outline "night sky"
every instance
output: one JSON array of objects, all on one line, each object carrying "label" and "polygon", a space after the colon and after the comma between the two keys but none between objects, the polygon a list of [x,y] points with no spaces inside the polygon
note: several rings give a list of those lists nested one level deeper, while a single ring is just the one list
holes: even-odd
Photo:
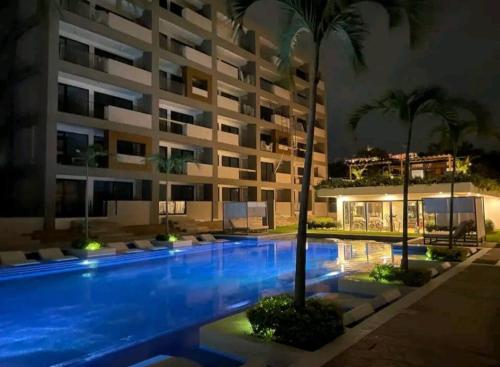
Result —
[{"label": "night sky", "polygon": [[[401,151],[406,129],[390,116],[370,115],[361,123],[357,132],[353,133],[347,125],[347,116],[354,108],[379,96],[389,89],[401,88],[409,91],[416,87],[436,84],[444,87],[452,93],[463,97],[476,99],[490,108],[496,129],[500,128],[500,0],[436,0],[437,10],[433,28],[427,36],[425,42],[416,49],[410,51],[406,24],[389,32],[387,25],[387,17],[382,9],[372,4],[364,4],[362,10],[371,32],[365,43],[365,52],[368,69],[357,76],[352,70],[334,39],[329,39],[323,47],[322,68],[327,88],[329,143],[329,158],[334,159],[350,156],[358,149],[368,145],[381,147],[391,151]],[[249,18],[261,24],[275,35],[278,29],[276,20],[281,18],[281,13],[274,1],[260,1],[249,14]],[[438,122],[421,120],[416,131],[414,151],[425,151],[431,139],[430,131]],[[499,141],[470,137],[476,146],[487,149],[498,149]],[[262,14],[274,14],[263,19]]]}]

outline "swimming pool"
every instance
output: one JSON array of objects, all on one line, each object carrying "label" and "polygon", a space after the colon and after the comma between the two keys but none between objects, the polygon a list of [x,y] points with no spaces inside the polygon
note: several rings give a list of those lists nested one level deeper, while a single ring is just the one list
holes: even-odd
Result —
[{"label": "swimming pool", "polygon": [[[30,270],[26,268],[0,272],[0,367],[85,365],[107,354],[138,343],[212,320],[237,311],[255,302],[262,294],[290,290],[293,286],[295,247],[293,242],[287,241],[259,243],[255,241],[244,241],[232,244],[203,246],[177,252],[169,251],[120,256],[98,260],[81,261],[70,264],[50,264]],[[336,244],[309,243],[307,268],[313,280],[322,281],[339,275],[333,267],[339,253]]]}]

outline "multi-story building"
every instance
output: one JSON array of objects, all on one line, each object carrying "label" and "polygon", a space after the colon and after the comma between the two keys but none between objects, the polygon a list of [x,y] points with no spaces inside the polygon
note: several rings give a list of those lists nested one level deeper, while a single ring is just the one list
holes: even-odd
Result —
[{"label": "multi-story building", "polygon": [[[63,228],[84,215],[85,185],[90,189],[91,215],[126,224],[152,224],[160,222],[166,209],[172,214],[208,221],[221,219],[223,201],[274,201],[277,220],[293,217],[298,210],[300,186],[304,163],[309,67],[300,58],[295,60],[295,89],[286,88],[275,65],[276,47],[260,29],[250,24],[243,37],[235,41],[229,20],[224,14],[224,2],[204,0],[160,0],[144,1],[142,6],[122,0],[59,0],[59,6],[51,7],[49,18],[27,34],[17,58],[27,57],[28,63],[40,66],[41,73],[22,83],[19,109],[38,116],[12,133],[14,148],[9,151],[21,173],[8,184],[13,195],[5,195],[3,214],[44,218],[45,228]],[[314,149],[313,185],[327,177],[327,153],[324,83],[320,81]],[[170,177],[167,188],[162,174],[148,158],[157,153],[189,157],[192,161]],[[97,167],[90,167],[88,182],[77,152],[92,144],[100,144],[108,155],[99,158]],[[326,213],[326,202],[316,200],[311,186],[311,214],[322,215]],[[171,200],[166,208],[165,195]]]}]

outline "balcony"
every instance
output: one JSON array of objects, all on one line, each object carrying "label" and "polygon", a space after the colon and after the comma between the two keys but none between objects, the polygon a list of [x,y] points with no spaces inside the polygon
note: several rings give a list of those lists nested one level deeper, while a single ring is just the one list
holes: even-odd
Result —
[{"label": "balcony", "polygon": [[130,110],[110,105],[104,107],[104,118],[109,121],[120,122],[120,123],[143,128],[152,129],[152,115],[148,114],[142,112]]},{"label": "balcony", "polygon": [[219,178],[239,180],[240,178],[240,169],[238,168],[233,167],[219,166],[218,169],[218,174]]},{"label": "balcony", "polygon": [[198,163],[188,162],[186,165],[186,175],[191,176],[212,177],[213,175],[213,166],[208,164]]},{"label": "balcony", "polygon": [[189,123],[184,123],[179,121],[171,120],[160,118],[160,131],[181,135],[198,139],[208,140],[212,141],[212,129],[208,127],[193,124]]},{"label": "balcony", "polygon": [[160,89],[176,94],[184,96],[186,95],[186,86],[184,81],[182,77],[173,74],[161,73],[160,76]]},{"label": "balcony", "polygon": [[326,154],[324,153],[314,151],[313,154],[313,160],[316,161],[322,162],[326,162]]},{"label": "balcony", "polygon": [[239,79],[239,68],[236,67],[219,59],[217,61],[217,67],[218,71],[222,73],[235,79]]},{"label": "balcony", "polygon": [[318,113],[325,114],[326,112],[325,106],[323,104],[317,103],[316,104],[316,109]]},{"label": "balcony", "polygon": [[61,6],[63,9],[104,25],[108,26],[108,27],[148,43],[152,43],[152,31],[143,25],[140,19],[130,20],[114,13],[110,11],[100,9],[98,10],[90,7],[88,3],[78,0],[61,0]]},{"label": "balcony", "polygon": [[278,172],[276,174],[276,183],[290,184],[291,182],[291,174]]},{"label": "balcony", "polygon": [[290,118],[288,117],[277,114],[273,114],[271,117],[272,122],[280,126],[282,126],[286,128],[290,128]]},{"label": "balcony", "polygon": [[191,61],[195,62],[207,68],[212,68],[212,57],[200,51],[188,46],[184,46],[182,51],[182,55],[187,59]]},{"label": "balcony", "polygon": [[315,136],[322,138],[325,138],[326,136],[326,132],[324,128],[316,126],[315,129]]},{"label": "balcony", "polygon": [[120,77],[139,83],[150,86],[152,85],[152,77],[151,72],[147,71],[135,66],[131,65],[109,58],[98,56],[92,53],[77,51],[77,50],[65,47],[59,47],[59,55],[60,59],[66,61],[107,73],[108,74]]},{"label": "balcony", "polygon": [[160,0],[160,6],[174,14],[183,18],[190,23],[199,27],[203,29],[208,32],[212,32],[212,21],[206,17],[192,9],[185,7],[179,5],[174,2],[169,2],[165,0]]},{"label": "balcony", "polygon": [[233,99],[226,97],[222,95],[218,95],[217,97],[217,101],[218,107],[230,110],[236,112],[240,112],[240,104],[238,100]]},{"label": "balcony", "polygon": [[218,130],[217,133],[217,138],[218,142],[237,146],[239,145],[239,135],[237,134],[229,133],[224,131]]}]

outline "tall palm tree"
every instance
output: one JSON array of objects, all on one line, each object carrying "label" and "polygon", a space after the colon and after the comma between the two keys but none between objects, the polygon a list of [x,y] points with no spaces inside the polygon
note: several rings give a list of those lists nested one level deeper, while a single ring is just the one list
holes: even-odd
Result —
[{"label": "tall palm tree", "polygon": [[[308,196],[310,185],[314,139],[314,122],[316,118],[316,110],[317,88],[320,78],[319,69],[320,51],[326,40],[331,36],[335,36],[345,46],[344,50],[350,59],[355,70],[364,68],[363,45],[364,38],[367,33],[365,23],[357,5],[366,0],[276,0],[286,12],[287,18],[286,23],[282,27],[283,31],[279,45],[278,65],[284,73],[290,75],[291,66],[293,61],[293,53],[302,35],[308,35],[313,44],[312,69],[309,98],[309,110],[306,133],[306,151],[302,184],[297,239],[295,283],[295,304],[297,308],[302,308],[305,304],[305,284],[307,220]],[[374,0],[369,2],[380,4],[387,12],[389,16],[389,25],[393,27],[399,25],[406,14],[410,28],[410,41],[413,46],[419,39],[423,26],[424,15],[428,4],[428,0]],[[260,0],[227,0],[228,15],[233,22],[236,35],[243,33],[243,19],[249,8]]]},{"label": "tall palm tree", "polygon": [[442,115],[442,124],[435,129],[434,133],[439,133],[441,146],[451,149],[453,157],[450,188],[450,203],[449,230],[448,246],[452,249],[453,243],[454,201],[455,183],[457,168],[457,163],[458,148],[465,138],[473,134],[483,135],[489,132],[490,113],[486,108],[478,102],[459,98],[450,98],[442,106],[441,117]]},{"label": "tall palm tree", "polygon": [[166,203],[165,218],[165,234],[169,236],[169,220],[168,205],[169,201],[168,196],[168,188],[169,178],[170,174],[179,174],[184,172],[185,167],[188,162],[192,162],[192,159],[184,156],[173,155],[169,156],[165,153],[159,153],[150,157],[149,160],[154,161],[156,165],[159,172],[165,175],[166,198],[165,199]]},{"label": "tall palm tree", "polygon": [[440,118],[442,113],[441,104],[445,97],[444,91],[438,87],[428,87],[426,88],[420,88],[408,93],[401,90],[392,90],[388,92],[381,98],[370,104],[365,104],[353,112],[348,120],[350,125],[354,130],[359,126],[359,122],[368,114],[373,111],[383,112],[383,114],[390,113],[394,113],[398,116],[400,120],[408,126],[407,137],[405,146],[405,158],[403,188],[403,241],[401,267],[404,271],[408,271],[408,196],[410,176],[410,158],[411,146],[414,128],[414,122],[420,117],[427,114],[431,114]]},{"label": "tall palm tree", "polygon": [[88,242],[89,238],[89,192],[88,188],[89,176],[89,167],[98,167],[98,158],[108,154],[103,150],[101,145],[97,144],[93,145],[89,145],[83,149],[76,149],[77,157],[74,158],[74,162],[83,164],[85,167],[85,220],[84,222],[85,238]]}]

